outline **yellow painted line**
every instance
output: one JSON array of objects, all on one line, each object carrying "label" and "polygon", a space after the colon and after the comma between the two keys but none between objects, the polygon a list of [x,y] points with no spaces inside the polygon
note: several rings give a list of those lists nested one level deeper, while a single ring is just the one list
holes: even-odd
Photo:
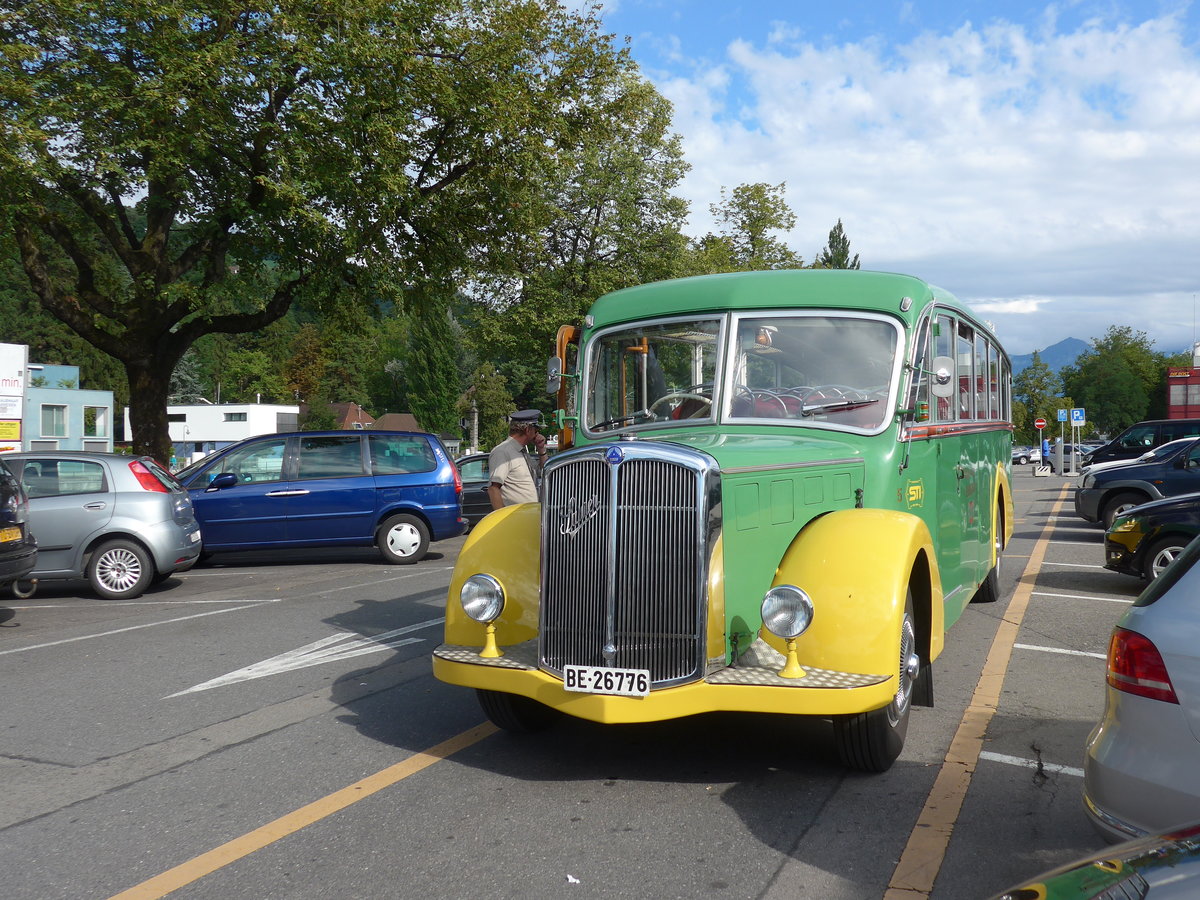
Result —
[{"label": "yellow painted line", "polygon": [[497,732],[496,725],[484,723],[311,803],[114,896],[109,900],[152,900],[160,898],[329,816],[434,764]]},{"label": "yellow painted line", "polygon": [[[1044,527],[997,630],[977,685],[912,833],[891,878],[883,900],[919,900],[930,897],[981,751],[987,728],[997,709],[1004,679],[1012,652],[1054,525],[1052,518]],[[1057,512],[1067,500],[1068,486],[1064,485],[1053,510]]]}]

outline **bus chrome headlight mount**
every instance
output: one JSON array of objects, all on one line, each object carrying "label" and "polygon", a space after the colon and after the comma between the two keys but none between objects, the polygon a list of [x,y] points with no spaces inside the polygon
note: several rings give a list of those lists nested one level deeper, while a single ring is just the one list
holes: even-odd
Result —
[{"label": "bus chrome headlight mount", "polygon": [[777,673],[781,678],[796,679],[804,677],[806,673],[799,663],[795,640],[811,625],[814,612],[811,598],[801,589],[792,585],[778,585],[767,591],[762,602],[761,609],[763,625],[767,630],[785,640],[787,649],[785,666]]},{"label": "bus chrome headlight mount", "polygon": [[762,623],[771,633],[788,640],[796,638],[810,626],[814,613],[811,598],[800,588],[790,585],[778,585],[767,591],[761,605]]},{"label": "bus chrome headlight mount", "polygon": [[492,576],[480,573],[468,577],[460,589],[460,603],[465,613],[471,618],[485,625],[486,635],[484,645],[479,652],[480,658],[491,659],[502,657],[504,653],[499,649],[496,639],[496,630],[495,621],[503,610],[505,602],[505,593],[502,585]]},{"label": "bus chrome headlight mount", "polygon": [[488,574],[475,574],[466,579],[460,590],[460,603],[465,613],[471,618],[483,624],[489,624],[499,617],[504,608],[505,596],[504,590],[498,580]]}]

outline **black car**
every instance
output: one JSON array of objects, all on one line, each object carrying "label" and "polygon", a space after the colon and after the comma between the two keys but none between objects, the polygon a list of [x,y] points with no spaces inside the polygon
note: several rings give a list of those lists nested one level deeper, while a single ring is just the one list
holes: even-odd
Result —
[{"label": "black car", "polygon": [[489,483],[489,453],[478,453],[460,457],[456,462],[462,481],[463,516],[473,528],[493,509],[487,491]]},{"label": "black car", "polygon": [[1105,567],[1116,571],[1153,580],[1175,559],[1200,531],[1200,493],[1191,493],[1140,505],[1128,510],[1114,520],[1105,537]]},{"label": "black car", "polygon": [[37,543],[29,528],[29,506],[28,499],[20,483],[2,461],[0,461],[0,585],[13,585],[16,590],[23,591],[16,585],[34,570],[37,554]]}]

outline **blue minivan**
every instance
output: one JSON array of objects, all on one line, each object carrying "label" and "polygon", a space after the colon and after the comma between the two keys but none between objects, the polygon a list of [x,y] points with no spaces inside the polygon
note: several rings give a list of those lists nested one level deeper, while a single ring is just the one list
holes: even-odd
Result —
[{"label": "blue minivan", "polygon": [[456,537],[467,528],[462,515],[462,484],[456,467],[437,436],[418,432],[354,430],[268,434],[252,437],[222,449],[182,469],[176,476],[189,491],[201,527],[204,555],[237,550],[376,545],[387,563],[412,564],[424,557],[430,542]]}]

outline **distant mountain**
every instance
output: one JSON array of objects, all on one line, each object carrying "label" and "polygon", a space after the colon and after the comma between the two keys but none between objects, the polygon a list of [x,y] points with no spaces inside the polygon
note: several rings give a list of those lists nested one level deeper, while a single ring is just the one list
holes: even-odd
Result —
[{"label": "distant mountain", "polygon": [[[1043,350],[1038,351],[1041,362],[1047,365],[1052,372],[1056,374],[1064,367],[1073,364],[1078,356],[1083,352],[1091,349],[1090,343],[1076,338],[1067,338]],[[1033,353],[1012,356],[1012,370],[1014,377],[1033,362]]]}]

